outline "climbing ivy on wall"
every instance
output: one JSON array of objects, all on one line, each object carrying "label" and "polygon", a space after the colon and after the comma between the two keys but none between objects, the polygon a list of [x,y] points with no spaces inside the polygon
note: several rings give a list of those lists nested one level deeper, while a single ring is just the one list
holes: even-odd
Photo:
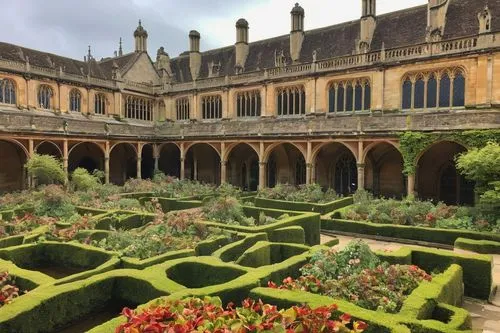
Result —
[{"label": "climbing ivy on wall", "polygon": [[463,145],[468,149],[473,148],[480,148],[490,141],[500,143],[500,130],[473,130],[469,131],[458,131],[443,133],[434,133],[414,132],[414,131],[402,133],[400,136],[400,148],[404,162],[404,168],[403,172],[406,174],[415,174],[417,161],[417,157],[431,145],[436,142],[443,141],[451,141],[459,143]]}]

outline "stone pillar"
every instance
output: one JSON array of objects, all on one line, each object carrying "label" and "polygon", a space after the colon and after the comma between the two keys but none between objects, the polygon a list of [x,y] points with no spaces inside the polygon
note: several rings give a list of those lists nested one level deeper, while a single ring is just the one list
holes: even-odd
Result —
[{"label": "stone pillar", "polygon": [[110,159],[108,154],[106,154],[105,159],[104,171],[105,173],[105,184],[109,184],[110,182]]},{"label": "stone pillar", "polygon": [[259,162],[259,182],[258,186],[259,190],[266,188],[266,167],[267,163],[265,162]]},{"label": "stone pillar", "polygon": [[225,184],[227,181],[227,161],[221,161],[221,184]]},{"label": "stone pillar", "polygon": [[413,196],[415,196],[415,175],[411,174],[409,174],[407,178],[407,193],[408,197]]},{"label": "stone pillar", "polygon": [[[28,187],[31,188],[35,187],[36,185],[36,178],[27,174],[27,170],[26,166],[23,166],[24,170],[24,175],[26,175],[27,179]],[[28,159],[31,159],[35,153],[34,145],[34,141],[33,139],[29,139],[28,144],[28,152],[29,154]]]},{"label": "stone pillar", "polygon": [[137,158],[137,173],[136,178],[138,179],[142,179],[142,159],[139,155]]},{"label": "stone pillar", "polygon": [[315,163],[311,163],[311,183],[316,183],[316,168]]},{"label": "stone pillar", "polygon": [[365,164],[357,164],[357,169],[358,189],[365,189]]},{"label": "stone pillar", "polygon": [[312,182],[312,165],[311,163],[307,163],[306,166],[306,184],[311,184]]},{"label": "stone pillar", "polygon": [[193,177],[194,179],[193,180],[197,181],[198,179],[198,162],[196,157],[193,152],[193,173],[194,177]]},{"label": "stone pillar", "polygon": [[180,160],[180,179],[183,180],[185,179],[185,158],[181,157]]},{"label": "stone pillar", "polygon": [[160,156],[156,155],[154,157],[154,171],[155,173],[159,172],[159,157]]},{"label": "stone pillar", "polygon": [[69,162],[68,145],[68,141],[65,139],[63,142],[63,167],[65,175],[66,181],[67,182],[69,178],[69,170],[68,166]]}]

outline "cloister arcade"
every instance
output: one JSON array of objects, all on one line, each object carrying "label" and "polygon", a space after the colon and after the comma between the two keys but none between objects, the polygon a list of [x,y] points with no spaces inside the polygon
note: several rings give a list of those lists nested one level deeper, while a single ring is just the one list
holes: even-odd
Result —
[{"label": "cloister arcade", "polygon": [[127,141],[62,139],[58,138],[0,138],[0,192],[19,190],[30,186],[24,165],[29,157],[34,153],[51,155],[62,160],[64,168],[68,174],[80,166],[92,172],[95,168],[104,171],[106,182],[121,185],[128,179],[137,177],[145,179],[153,177],[155,171],[160,171],[168,175],[182,179],[191,179],[209,183],[219,184],[227,182],[250,192],[263,187],[274,187],[277,183],[299,184],[318,183],[325,189],[332,188],[339,194],[350,195],[358,188],[364,188],[379,196],[400,198],[408,194],[417,194],[420,198],[441,201],[451,204],[473,204],[473,185],[456,172],[454,161],[456,155],[467,149],[456,142],[443,141],[434,144],[418,155],[416,175],[403,175],[403,158],[399,150],[398,140],[389,138],[372,139],[265,141],[217,141],[147,142]]}]

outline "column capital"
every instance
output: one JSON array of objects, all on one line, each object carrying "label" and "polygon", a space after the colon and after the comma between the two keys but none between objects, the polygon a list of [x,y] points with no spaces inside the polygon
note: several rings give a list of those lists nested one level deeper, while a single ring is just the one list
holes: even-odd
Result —
[{"label": "column capital", "polygon": [[306,167],[309,168],[313,168],[313,163],[306,163]]},{"label": "column capital", "polygon": [[259,166],[266,166],[267,164],[267,162],[265,162],[259,161]]},{"label": "column capital", "polygon": [[365,168],[366,164],[365,166],[365,163],[357,163],[357,167],[360,168]]}]

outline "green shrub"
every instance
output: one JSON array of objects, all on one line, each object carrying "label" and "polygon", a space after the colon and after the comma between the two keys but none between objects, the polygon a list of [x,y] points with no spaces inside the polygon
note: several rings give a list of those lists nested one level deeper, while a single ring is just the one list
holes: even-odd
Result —
[{"label": "green shrub", "polygon": [[71,178],[71,184],[75,190],[81,191],[85,191],[92,190],[98,188],[101,184],[100,178],[94,174],[90,174],[86,169],[82,168],[78,168],[73,171]]},{"label": "green shrub", "polygon": [[254,218],[246,216],[244,212],[243,207],[239,201],[236,198],[228,196],[222,196],[220,197],[210,198],[203,204],[203,212],[206,219],[213,221],[230,225],[253,226],[256,224]]},{"label": "green shrub", "polygon": [[273,188],[266,188],[259,190],[257,197],[277,200],[281,200],[298,202],[321,203],[331,202],[339,198],[338,196],[332,188],[324,192],[319,184],[313,184],[301,185],[297,187],[286,184],[278,184]]},{"label": "green shrub", "polygon": [[66,176],[61,162],[54,157],[49,155],[41,155],[35,154],[27,161],[26,166],[29,175],[37,178],[38,184],[52,184],[56,183],[63,184],[66,182]]},{"label": "green shrub", "polygon": [[475,252],[485,254],[500,254],[500,242],[491,241],[483,240],[475,240],[463,238],[458,238],[455,242],[454,247]]},{"label": "green shrub", "polygon": [[69,218],[77,213],[75,206],[71,202],[66,191],[60,186],[55,185],[48,185],[39,192],[35,193],[35,196],[38,201],[34,211],[35,215],[42,216],[46,216],[60,218]]}]

